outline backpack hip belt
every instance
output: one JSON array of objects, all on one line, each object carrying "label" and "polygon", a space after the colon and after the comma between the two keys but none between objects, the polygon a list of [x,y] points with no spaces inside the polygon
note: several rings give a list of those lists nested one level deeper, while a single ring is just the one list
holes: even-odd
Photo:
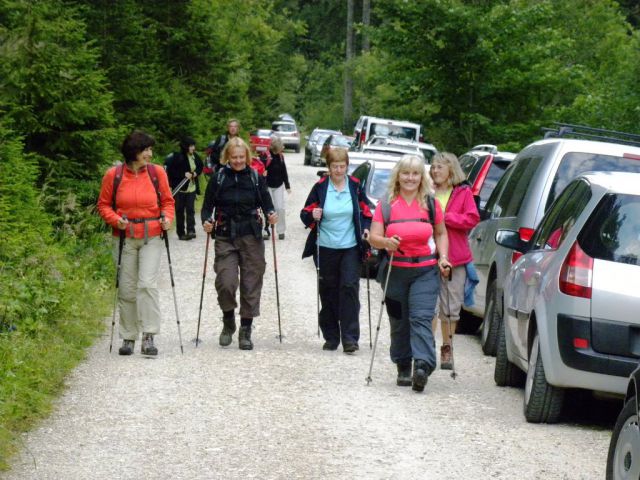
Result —
[{"label": "backpack hip belt", "polygon": [[155,221],[160,221],[162,217],[150,217],[148,218],[138,218],[128,219],[130,226],[130,237],[133,238],[134,236],[134,224],[140,224],[140,223],[144,224],[144,244],[148,244],[148,222]]}]

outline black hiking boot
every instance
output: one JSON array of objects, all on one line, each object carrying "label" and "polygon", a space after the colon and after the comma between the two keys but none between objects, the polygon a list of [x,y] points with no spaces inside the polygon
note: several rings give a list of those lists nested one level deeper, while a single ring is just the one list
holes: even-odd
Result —
[{"label": "black hiking boot", "polygon": [[398,386],[412,386],[412,370],[411,361],[407,361],[409,362],[397,363],[397,369],[398,373],[396,382]]},{"label": "black hiking boot", "polygon": [[432,369],[430,368],[424,360],[415,360],[414,363],[412,383],[412,389],[417,392],[422,392],[426,384]]},{"label": "black hiking boot", "polygon": [[253,344],[251,340],[251,326],[241,326],[239,332],[239,348],[242,350],[253,350]]},{"label": "black hiking boot", "polygon": [[158,349],[155,347],[154,342],[153,334],[147,333],[143,333],[141,349],[141,353],[144,355],[155,356],[158,354]]},{"label": "black hiking boot", "polygon": [[236,330],[236,324],[234,315],[232,310],[229,316],[226,312],[223,318],[223,328],[220,334],[219,339],[219,346],[227,346],[231,344],[232,340],[232,336]]},{"label": "black hiking boot", "polygon": [[122,345],[119,349],[119,355],[128,356],[126,355],[131,355],[133,354],[135,341],[133,340],[128,340],[124,339]]}]

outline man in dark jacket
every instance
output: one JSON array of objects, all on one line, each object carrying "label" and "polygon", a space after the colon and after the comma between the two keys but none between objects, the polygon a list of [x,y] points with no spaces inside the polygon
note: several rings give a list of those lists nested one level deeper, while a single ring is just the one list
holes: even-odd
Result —
[{"label": "man in dark jacket", "polygon": [[[171,159],[166,166],[168,176],[170,185],[173,191],[186,177],[188,180],[175,195],[176,217],[176,228],[178,236],[180,240],[189,240],[196,237],[195,230],[195,201],[196,195],[200,193],[198,177],[202,172],[203,168],[203,162],[195,151],[196,146],[195,142],[192,138],[186,137],[180,143],[180,151],[174,153]],[[186,218],[186,232],[185,229],[185,216]]]},{"label": "man in dark jacket", "polygon": [[212,174],[219,168],[221,155],[226,143],[232,138],[239,136],[240,126],[240,122],[236,119],[230,119],[227,123],[227,132],[219,136],[216,140],[211,142],[207,148],[207,170],[208,174]]}]

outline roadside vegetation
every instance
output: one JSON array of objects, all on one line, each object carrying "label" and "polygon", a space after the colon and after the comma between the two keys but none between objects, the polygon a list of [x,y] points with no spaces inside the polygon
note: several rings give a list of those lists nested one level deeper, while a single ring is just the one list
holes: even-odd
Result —
[{"label": "roadside vegetation", "polygon": [[[109,235],[93,210],[104,169],[119,159],[118,146],[125,133],[137,126],[157,137],[156,158],[161,159],[175,148],[182,134],[194,136],[200,149],[223,130],[228,118],[239,117],[245,133],[254,128],[267,128],[278,113],[289,112],[307,132],[318,126],[351,133],[354,121],[361,113],[421,122],[431,143],[459,154],[476,143],[491,143],[513,152],[540,136],[540,128],[555,120],[633,132],[640,123],[640,52],[637,3],[606,0],[479,1],[431,0],[416,2],[371,0],[371,26],[362,25],[363,2],[359,0],[127,0],[86,2],[70,0],[8,0],[0,4],[0,469],[7,467],[10,454],[20,447],[19,435],[47,414],[69,371],[82,360],[86,349],[104,330],[104,317],[109,315],[114,271],[110,256]],[[345,63],[346,4],[354,6],[355,56]],[[353,81],[352,113],[343,110],[343,80],[348,73]]]}]

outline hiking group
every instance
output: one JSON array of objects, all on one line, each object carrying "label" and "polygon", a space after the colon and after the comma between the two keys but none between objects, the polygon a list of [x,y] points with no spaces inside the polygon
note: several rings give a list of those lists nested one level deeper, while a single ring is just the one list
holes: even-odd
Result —
[{"label": "hiking group", "polygon": [[[384,290],[377,332],[384,307],[390,319],[390,358],[398,367],[397,384],[421,392],[437,364],[435,334],[438,318],[443,336],[440,360],[442,369],[453,369],[453,336],[464,296],[467,264],[472,260],[466,234],[480,220],[475,202],[454,154],[437,153],[428,174],[423,157],[404,155],[391,171],[387,194],[375,209],[357,180],[346,173],[349,161],[347,149],[331,149],[326,158],[328,173],[313,185],[299,216],[309,232],[301,257],[312,257],[317,269],[318,325],[324,339],[323,350],[337,350],[341,344],[344,352],[351,355],[359,349],[360,327],[359,279],[362,265],[375,247],[382,253],[378,277]],[[200,215],[203,230],[208,237],[202,288],[204,294],[209,239],[215,239],[213,267],[218,304],[223,314],[219,345],[229,346],[237,329],[236,309],[240,318],[238,345],[241,350],[253,350],[251,335],[254,318],[260,316],[260,300],[266,264],[264,240],[271,238],[274,243],[274,268],[277,274],[274,237],[270,237],[269,226],[281,241],[285,238],[285,191],[291,193],[281,141],[273,136],[269,153],[255,158],[246,142],[238,135],[239,122],[230,120],[226,133],[210,147],[206,167],[195,152],[195,141],[186,137],[180,144],[180,152],[167,159],[166,170],[151,164],[153,137],[135,130],[124,139],[121,149],[125,164],[110,168],[104,176],[97,211],[113,230],[113,258],[117,268],[115,301],[119,312],[120,355],[132,355],[136,340],[142,335],[141,354],[157,355],[154,337],[160,330],[158,275],[163,238],[173,282],[167,232],[175,219],[178,238],[187,240],[195,237],[194,198],[199,192],[197,178],[204,172],[209,178]],[[180,324],[174,287],[174,301],[179,334]],[[114,304],[112,340],[116,308]]]}]

